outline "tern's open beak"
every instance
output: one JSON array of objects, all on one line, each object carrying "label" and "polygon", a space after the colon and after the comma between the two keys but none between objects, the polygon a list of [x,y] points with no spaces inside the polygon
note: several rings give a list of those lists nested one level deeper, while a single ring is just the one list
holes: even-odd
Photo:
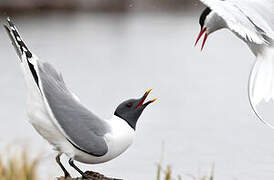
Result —
[{"label": "tern's open beak", "polygon": [[146,99],[148,95],[151,91],[153,89],[149,89],[151,90],[146,91],[142,98],[140,98],[140,101],[136,107],[137,108],[141,106],[144,106],[145,107],[149,104],[157,100],[157,98],[150,100],[145,103],[144,102]]},{"label": "tern's open beak", "polygon": [[204,33],[205,34],[201,49],[201,51],[202,51],[206,42],[208,35],[206,31],[208,29],[206,28],[207,27],[203,28],[199,34],[197,39],[195,43],[195,47]]}]

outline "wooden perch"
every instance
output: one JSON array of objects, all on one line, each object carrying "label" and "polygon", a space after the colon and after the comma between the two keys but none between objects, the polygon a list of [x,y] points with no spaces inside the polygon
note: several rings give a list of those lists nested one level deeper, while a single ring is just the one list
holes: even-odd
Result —
[{"label": "wooden perch", "polygon": [[57,180],[123,180],[121,179],[113,178],[105,177],[104,175],[90,171],[86,171],[85,174],[89,175],[90,177],[89,179],[77,178],[66,177],[68,178],[61,177],[58,177]]}]

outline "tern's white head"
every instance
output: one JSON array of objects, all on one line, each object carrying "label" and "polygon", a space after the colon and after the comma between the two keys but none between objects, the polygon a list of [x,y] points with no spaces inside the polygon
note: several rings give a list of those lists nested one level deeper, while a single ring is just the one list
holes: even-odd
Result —
[{"label": "tern's white head", "polygon": [[196,41],[195,46],[196,46],[203,34],[205,34],[204,39],[203,41],[201,50],[203,50],[205,44],[207,39],[208,35],[216,31],[225,27],[225,23],[224,20],[209,8],[206,8],[202,13],[200,17],[199,21],[201,28],[201,30]]}]

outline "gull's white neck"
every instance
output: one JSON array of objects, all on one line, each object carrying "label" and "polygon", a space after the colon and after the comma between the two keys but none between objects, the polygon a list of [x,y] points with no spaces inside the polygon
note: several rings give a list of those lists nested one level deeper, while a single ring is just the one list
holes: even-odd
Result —
[{"label": "gull's white neck", "polygon": [[106,121],[109,124],[111,131],[105,135],[105,137],[109,150],[108,154],[112,156],[112,158],[116,157],[122,153],[132,144],[135,134],[135,132],[133,128],[124,120],[114,115],[112,118]]},{"label": "gull's white neck", "polygon": [[135,130],[123,119],[115,115],[113,115],[112,118],[106,121],[110,126],[113,132],[114,133],[118,133],[115,131],[119,129],[120,130],[122,129],[128,131],[134,131],[135,133]]}]

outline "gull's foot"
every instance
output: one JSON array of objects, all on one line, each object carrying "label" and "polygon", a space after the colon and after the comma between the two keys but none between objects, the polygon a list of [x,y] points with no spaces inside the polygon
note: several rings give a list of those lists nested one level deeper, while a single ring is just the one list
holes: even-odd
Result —
[{"label": "gull's foot", "polygon": [[70,174],[66,173],[65,172],[64,179],[71,179],[71,178]]},{"label": "gull's foot", "polygon": [[92,179],[92,177],[85,173],[83,174],[82,175],[82,179]]}]

